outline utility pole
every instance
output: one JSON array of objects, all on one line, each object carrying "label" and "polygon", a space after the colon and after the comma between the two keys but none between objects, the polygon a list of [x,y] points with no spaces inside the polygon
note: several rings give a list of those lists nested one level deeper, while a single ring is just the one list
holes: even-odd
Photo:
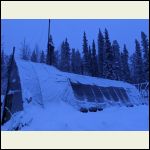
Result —
[{"label": "utility pole", "polygon": [[50,19],[49,19],[48,32],[48,45],[50,41]]},{"label": "utility pole", "polygon": [[49,18],[48,31],[48,37],[47,50],[47,61],[46,61],[48,65],[53,65],[54,59],[54,47],[52,42],[52,38],[50,32],[50,20]]}]

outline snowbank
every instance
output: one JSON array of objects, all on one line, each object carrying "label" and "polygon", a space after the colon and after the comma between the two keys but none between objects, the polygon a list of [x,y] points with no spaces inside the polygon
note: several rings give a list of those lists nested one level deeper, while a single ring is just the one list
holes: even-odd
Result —
[{"label": "snowbank", "polygon": [[[45,64],[35,63],[19,60],[17,58],[16,62],[18,69],[21,85],[23,101],[23,111],[18,112],[13,115],[10,120],[1,127],[2,130],[24,130],[39,131],[43,130],[47,131],[51,130],[52,131],[56,130],[65,131],[83,131],[87,130],[108,131],[114,130],[116,131],[121,130],[125,131],[130,130],[148,130],[148,105],[140,105],[140,96],[138,91],[135,87],[130,84],[124,82],[91,77],[69,73],[62,72],[55,68]],[[134,107],[128,107],[116,105],[115,107],[107,107],[102,111],[83,113],[72,107],[77,101],[74,96],[73,91],[68,80],[69,79],[74,82],[79,82],[84,84],[88,84],[101,86],[105,87],[109,86],[122,87],[127,90],[130,100],[135,103]],[[32,98],[31,102],[28,101]]]},{"label": "snowbank", "polygon": [[43,109],[40,107],[34,106],[30,106],[23,111],[16,114],[15,114],[11,120],[2,126],[1,130],[15,130],[13,129],[27,131],[25,130],[38,131],[44,130],[47,131],[132,131],[144,131],[149,130],[149,123],[148,106],[144,105],[139,106],[135,106],[131,108],[129,107],[111,107],[107,108],[102,111],[96,112],[82,113],[78,111],[69,105],[63,102],[59,102],[61,103],[53,103]]}]

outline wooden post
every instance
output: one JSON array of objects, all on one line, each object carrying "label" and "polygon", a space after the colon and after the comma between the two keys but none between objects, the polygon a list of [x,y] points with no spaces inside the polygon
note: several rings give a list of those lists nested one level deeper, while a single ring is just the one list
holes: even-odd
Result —
[{"label": "wooden post", "polygon": [[12,68],[14,60],[15,48],[14,46],[13,48],[13,52],[10,59],[10,63],[8,67],[8,78],[7,87],[4,99],[2,106],[2,108],[1,112],[2,110],[1,115],[1,124],[3,124],[5,120],[5,111],[8,111],[4,108],[7,106],[5,106],[7,102],[8,98],[8,95],[10,87],[10,80]]}]

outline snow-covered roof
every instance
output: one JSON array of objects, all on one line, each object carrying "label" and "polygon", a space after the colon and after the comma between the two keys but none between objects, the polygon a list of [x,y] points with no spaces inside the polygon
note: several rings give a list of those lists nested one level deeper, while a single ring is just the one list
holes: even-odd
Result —
[{"label": "snow-covered roof", "polygon": [[139,97],[139,94],[136,88],[132,85],[128,83],[120,81],[111,80],[94,77],[85,76],[76,74],[63,72],[55,68],[55,67],[40,63],[34,63],[29,61],[25,61],[18,59],[16,59],[16,63],[18,68],[20,79],[24,104],[26,104],[26,99],[32,98],[37,105],[37,103],[43,106],[47,103],[57,101],[64,100],[68,101],[74,98],[73,92],[71,90],[69,84],[69,80],[73,82],[79,82],[83,84],[94,85],[106,87],[109,86],[122,87],[130,91],[130,98],[131,96],[133,101],[137,101]]}]

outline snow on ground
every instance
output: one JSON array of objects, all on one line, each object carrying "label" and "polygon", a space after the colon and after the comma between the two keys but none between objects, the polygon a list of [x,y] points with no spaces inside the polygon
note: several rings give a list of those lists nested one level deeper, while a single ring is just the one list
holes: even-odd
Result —
[{"label": "snow on ground", "polygon": [[[149,130],[148,125],[149,118],[148,113],[148,105],[140,105],[132,107],[118,106],[105,108],[103,111],[83,113],[79,111],[67,103],[63,102],[66,100],[76,102],[72,91],[68,81],[68,78],[75,82],[80,82],[84,84],[95,84],[99,86],[111,86],[122,87],[126,88],[130,90],[130,100],[139,102],[139,92],[135,87],[130,84],[123,82],[103,79],[85,76],[69,73],[62,72],[55,68],[42,64],[35,63],[17,60],[17,64],[21,83],[23,98],[23,111],[15,113],[8,122],[4,124],[1,128],[1,130],[24,130],[39,131],[43,130],[48,131],[59,131],[87,131],[91,130],[104,131],[115,131],[119,130],[123,131],[132,130]],[[32,96],[32,100],[29,104],[26,99],[30,98]],[[64,101],[62,101],[64,97]]]},{"label": "snow on ground", "polygon": [[58,102],[60,103],[52,103],[48,106],[46,106],[43,110],[43,108],[31,105],[24,110],[24,111],[16,113],[9,122],[8,122],[1,127],[1,130],[12,130],[12,127],[15,128],[18,126],[18,130],[22,130],[27,131],[25,130],[38,131],[44,130],[47,131],[132,131],[140,131],[138,130],[144,131],[149,130],[149,123],[148,106],[146,105],[135,106],[130,108],[131,107],[112,107],[106,108],[102,111],[94,112],[83,113],[78,111],[69,105],[63,102]]}]

